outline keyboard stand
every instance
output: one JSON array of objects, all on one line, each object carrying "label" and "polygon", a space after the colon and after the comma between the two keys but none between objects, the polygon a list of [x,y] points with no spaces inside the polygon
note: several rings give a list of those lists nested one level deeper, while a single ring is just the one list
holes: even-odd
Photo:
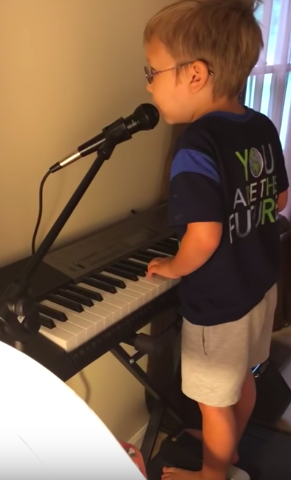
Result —
[{"label": "keyboard stand", "polygon": [[[155,400],[155,404],[151,412],[150,418],[142,444],[141,451],[146,467],[148,467],[158,435],[161,429],[164,415],[166,411],[172,418],[178,428],[183,430],[185,423],[180,414],[162,389],[155,385],[148,374],[144,372],[137,362],[145,355],[149,353],[155,354],[154,350],[145,352],[139,351],[130,356],[121,345],[119,345],[110,350],[117,359],[142,385],[150,396]],[[161,347],[167,340],[167,336],[180,329],[180,322],[178,321],[171,324],[157,339]],[[129,345],[133,345],[135,341],[130,341],[123,342]],[[162,354],[162,350],[158,353]]]}]

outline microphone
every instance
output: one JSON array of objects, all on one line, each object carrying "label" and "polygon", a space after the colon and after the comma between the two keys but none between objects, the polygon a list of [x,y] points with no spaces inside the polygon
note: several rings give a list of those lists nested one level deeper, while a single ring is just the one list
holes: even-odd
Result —
[{"label": "microphone", "polygon": [[120,118],[108,126],[103,129],[101,133],[91,139],[78,147],[77,151],[76,151],[64,159],[60,162],[58,162],[49,168],[49,172],[51,173],[55,172],[79,159],[99,150],[103,143],[111,140],[115,145],[131,139],[133,134],[143,130],[149,130],[155,128],[159,121],[159,113],[156,107],[151,104],[142,104],[135,109],[136,110],[132,114],[125,118]]}]

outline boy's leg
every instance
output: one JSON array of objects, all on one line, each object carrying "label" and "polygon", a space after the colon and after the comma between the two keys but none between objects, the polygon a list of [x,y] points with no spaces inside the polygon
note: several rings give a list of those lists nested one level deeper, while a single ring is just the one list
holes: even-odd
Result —
[{"label": "boy's leg", "polygon": [[[256,400],[256,389],[255,380],[253,375],[251,371],[249,371],[244,382],[242,389],[242,393],[239,401],[233,406],[236,423],[237,429],[237,443],[236,450],[238,446],[248,422],[250,418],[254,408]],[[238,461],[238,456],[234,457],[235,463]],[[238,451],[235,451],[236,456]]]},{"label": "boy's leg", "polygon": [[162,479],[181,480],[226,480],[229,466],[232,456],[237,444],[237,431],[233,407],[215,407],[199,404],[202,413],[203,425],[203,467],[201,472],[189,472],[174,468],[165,468],[163,471]]},{"label": "boy's leg", "polygon": [[[263,300],[247,315],[240,320],[227,325],[226,329],[221,325],[209,329],[192,325],[188,321],[183,321],[182,340],[182,389],[186,395],[199,402],[203,419],[203,439],[204,449],[203,470],[199,472],[189,472],[173,468],[165,468],[162,478],[172,480],[226,480],[227,474],[223,465],[235,451],[253,409],[256,397],[254,380],[251,373],[241,375],[243,370],[247,372],[251,367],[264,362],[269,355],[274,314],[277,297],[277,289],[275,284],[266,294]],[[200,400],[203,396],[207,399],[207,403]],[[220,407],[209,406],[215,404]],[[214,470],[216,464],[216,473]]]},{"label": "boy's leg", "polygon": [[[251,371],[249,371],[242,387],[242,391],[240,399],[233,407],[234,415],[236,424],[237,434],[237,447],[238,446],[244,431],[249,420],[255,405],[256,397],[256,389],[254,377]],[[197,430],[193,429],[187,429],[186,432],[198,439],[202,441],[202,431]],[[230,463],[233,464],[237,463],[238,459],[238,455],[236,447]]]}]

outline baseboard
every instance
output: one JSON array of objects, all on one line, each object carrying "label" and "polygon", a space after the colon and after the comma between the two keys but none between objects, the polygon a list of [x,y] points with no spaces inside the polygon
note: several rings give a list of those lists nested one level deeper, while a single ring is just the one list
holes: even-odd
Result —
[{"label": "baseboard", "polygon": [[148,424],[146,424],[132,437],[129,439],[128,443],[132,444],[133,445],[137,448],[140,449]]}]

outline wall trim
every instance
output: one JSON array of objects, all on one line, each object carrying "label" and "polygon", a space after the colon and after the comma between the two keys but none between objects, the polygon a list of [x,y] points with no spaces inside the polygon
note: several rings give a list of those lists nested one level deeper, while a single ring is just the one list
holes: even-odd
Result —
[{"label": "wall trim", "polygon": [[133,445],[137,448],[140,449],[142,444],[143,439],[147,428],[148,424],[145,424],[139,431],[128,440],[128,444],[129,443]]}]

